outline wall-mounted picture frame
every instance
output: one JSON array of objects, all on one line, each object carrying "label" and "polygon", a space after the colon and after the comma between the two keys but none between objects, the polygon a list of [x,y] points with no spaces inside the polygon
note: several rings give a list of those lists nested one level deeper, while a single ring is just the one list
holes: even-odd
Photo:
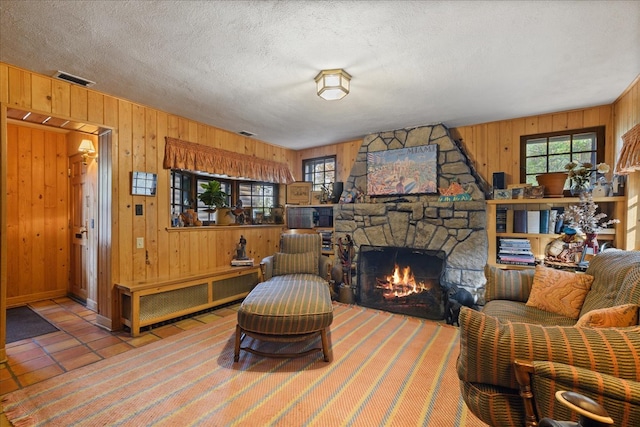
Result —
[{"label": "wall-mounted picture frame", "polygon": [[157,174],[153,173],[139,172],[133,171],[131,175],[131,195],[155,196],[157,187]]},{"label": "wall-mounted picture frame", "polygon": [[312,186],[312,182],[295,182],[287,185],[287,204],[295,204],[306,205],[310,204],[310,197]]}]

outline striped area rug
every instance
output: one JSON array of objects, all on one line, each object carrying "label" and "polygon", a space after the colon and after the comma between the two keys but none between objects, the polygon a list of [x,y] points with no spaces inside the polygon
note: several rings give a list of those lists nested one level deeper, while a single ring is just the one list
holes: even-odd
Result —
[{"label": "striped area rug", "polygon": [[[484,426],[481,422],[467,410],[461,398],[455,368],[458,351],[458,330],[454,327],[359,307],[336,304],[330,335],[333,357],[330,363],[324,362],[320,353],[297,359],[269,359],[242,352],[238,363],[232,363],[236,316],[228,316],[212,323],[90,365],[6,395],[2,404],[8,419],[16,426],[50,425],[55,426],[183,426],[192,425],[215,426],[460,426]],[[274,344],[252,342],[252,346],[264,348]],[[306,344],[294,344],[319,346],[317,340]]]}]

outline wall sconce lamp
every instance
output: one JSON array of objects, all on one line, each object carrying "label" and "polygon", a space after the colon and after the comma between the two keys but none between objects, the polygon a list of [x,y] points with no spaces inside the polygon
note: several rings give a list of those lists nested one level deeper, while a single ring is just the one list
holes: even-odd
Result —
[{"label": "wall sconce lamp", "polygon": [[343,98],[349,93],[351,76],[347,72],[342,69],[333,69],[329,70],[322,70],[315,78],[317,86],[317,95],[326,100],[338,100]]},{"label": "wall sconce lamp", "polygon": [[83,139],[77,150],[82,153],[83,164],[87,165],[87,159],[96,159],[97,157],[96,151],[94,146],[91,140]]}]

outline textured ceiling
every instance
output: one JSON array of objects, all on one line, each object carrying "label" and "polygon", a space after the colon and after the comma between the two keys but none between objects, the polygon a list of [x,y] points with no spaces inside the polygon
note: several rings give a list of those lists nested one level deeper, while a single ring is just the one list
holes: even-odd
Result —
[{"label": "textured ceiling", "polygon": [[[258,139],[281,146],[298,149],[354,139],[370,133],[441,122],[451,127],[612,103],[640,73],[640,1],[496,1],[142,1],[26,1],[0,0],[0,61],[48,75],[60,70],[97,82],[93,89],[235,132],[244,130],[254,133]],[[350,95],[339,101],[326,101],[316,97],[314,79],[319,69],[343,68],[353,76]]]}]

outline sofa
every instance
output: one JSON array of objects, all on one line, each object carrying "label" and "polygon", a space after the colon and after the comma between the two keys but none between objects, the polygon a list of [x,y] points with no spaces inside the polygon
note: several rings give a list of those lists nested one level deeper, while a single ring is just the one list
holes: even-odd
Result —
[{"label": "sofa", "polygon": [[556,401],[555,393],[560,390],[577,392],[601,404],[613,419],[616,426],[640,426],[640,327],[638,323],[638,305],[640,301],[640,251],[607,250],[594,257],[584,274],[557,270],[541,266],[534,269],[508,270],[487,266],[485,272],[487,279],[484,305],[479,312],[464,307],[460,313],[460,354],[456,364],[462,395],[469,409],[484,422],[493,426],[531,426],[544,417],[560,420],[576,420],[578,415]]},{"label": "sofa", "polygon": [[[330,360],[330,351],[327,333],[333,319],[333,309],[328,279],[332,261],[321,253],[322,237],[317,233],[311,234],[282,234],[279,252],[263,259],[261,263],[262,281],[248,294],[239,307],[237,319],[234,360],[239,361],[240,349],[262,356],[279,357],[298,357],[322,350],[325,362]],[[253,346],[241,346],[242,342],[248,336],[258,340],[286,344],[275,346],[288,348],[290,343],[310,340],[320,335],[322,347],[295,352],[281,351],[280,347],[270,351],[262,350]]]}]

